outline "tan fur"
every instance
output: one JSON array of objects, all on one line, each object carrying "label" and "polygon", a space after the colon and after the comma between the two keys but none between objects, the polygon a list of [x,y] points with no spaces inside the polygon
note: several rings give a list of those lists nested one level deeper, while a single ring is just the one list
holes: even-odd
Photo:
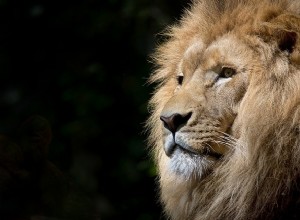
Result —
[{"label": "tan fur", "polygon": [[[252,219],[280,219],[289,214],[290,208],[298,198],[292,198],[297,192],[297,183],[300,172],[300,60],[299,56],[300,46],[300,3],[296,0],[254,0],[250,1],[240,0],[196,0],[183,16],[179,23],[167,30],[167,41],[159,47],[153,57],[157,67],[150,80],[158,85],[150,102],[151,116],[148,121],[148,127],[150,131],[149,141],[159,172],[159,184],[161,191],[161,200],[164,206],[166,215],[173,219],[206,219],[212,220],[225,219],[243,220]],[[164,149],[165,144],[172,136],[159,119],[161,115],[168,116],[177,113],[185,115],[190,112],[193,116],[178,131],[182,141],[200,155],[192,158],[176,151],[176,156],[166,156]],[[237,74],[227,81],[216,82],[215,78],[223,66],[236,69]],[[203,151],[208,145],[210,150],[222,155],[221,159],[216,159],[203,155]],[[183,84],[179,86],[176,78],[183,73]]]}]

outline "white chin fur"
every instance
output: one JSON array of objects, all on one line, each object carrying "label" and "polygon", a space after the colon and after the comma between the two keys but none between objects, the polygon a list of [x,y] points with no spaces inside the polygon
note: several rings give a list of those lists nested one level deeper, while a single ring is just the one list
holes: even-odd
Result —
[{"label": "white chin fur", "polygon": [[168,167],[170,171],[174,173],[178,176],[181,176],[185,178],[185,179],[189,179],[191,177],[197,178],[201,178],[209,172],[215,162],[211,159],[210,159],[206,156],[195,155],[184,152],[183,151],[179,149],[175,149],[169,161]]}]

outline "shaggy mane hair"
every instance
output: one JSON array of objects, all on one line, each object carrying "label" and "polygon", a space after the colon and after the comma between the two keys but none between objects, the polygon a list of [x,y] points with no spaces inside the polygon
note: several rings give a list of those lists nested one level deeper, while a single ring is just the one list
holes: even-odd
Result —
[{"label": "shaggy mane hair", "polygon": [[[149,141],[156,163],[159,168],[159,184],[161,188],[161,197],[167,216],[173,215],[172,219],[209,219],[213,220],[222,219],[242,220],[253,219],[287,219],[300,218],[300,197],[298,188],[300,169],[300,62],[299,56],[300,12],[300,2],[296,0],[195,0],[182,16],[179,22],[167,29],[165,34],[166,40],[157,49],[153,56],[156,68],[150,79],[150,83],[155,83],[157,86],[150,101],[151,115],[147,123],[150,132]],[[240,124],[239,136],[235,143],[230,143],[233,149],[214,170],[211,174],[203,179],[192,178],[188,180],[181,180],[175,176],[166,181],[160,162],[163,153],[162,132],[162,124],[159,118],[161,111],[168,100],[172,97],[174,88],[172,84],[168,83],[174,76],[177,66],[184,52],[195,38],[199,38],[207,45],[227,33],[234,30],[242,36],[248,35],[256,36],[269,47],[270,54],[263,54],[263,56],[270,56],[279,53],[274,47],[273,41],[278,42],[279,47],[283,47],[290,52],[289,60],[282,59],[277,66],[252,67],[258,71],[269,69],[273,70],[259,74],[251,80],[239,112]],[[257,41],[244,39],[260,56],[262,51],[257,47]],[[281,31],[292,34],[285,36]],[[171,200],[175,202],[166,202]]]}]

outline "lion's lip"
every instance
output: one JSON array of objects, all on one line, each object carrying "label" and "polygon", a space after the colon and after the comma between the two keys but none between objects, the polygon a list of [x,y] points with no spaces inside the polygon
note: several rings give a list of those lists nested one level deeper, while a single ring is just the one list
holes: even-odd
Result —
[{"label": "lion's lip", "polygon": [[189,154],[194,155],[199,155],[199,152],[195,151],[196,150],[191,150],[191,149],[178,144],[176,144],[176,146],[174,147],[176,147],[182,151]]},{"label": "lion's lip", "polygon": [[182,145],[177,145],[178,148],[182,151],[191,155],[203,156],[207,156],[211,157],[215,159],[219,159],[223,156],[222,155],[214,151],[209,147],[204,147],[202,150],[198,151],[192,150],[188,148],[184,147],[180,146]]},{"label": "lion's lip", "polygon": [[197,151],[183,145],[177,144],[178,143],[174,143],[166,149],[165,150],[166,155],[169,157],[171,157],[175,150],[177,149],[182,152],[188,154],[192,156],[207,156],[211,157],[215,159],[220,159],[223,155],[218,153],[214,151],[208,147],[204,147],[201,151]]}]

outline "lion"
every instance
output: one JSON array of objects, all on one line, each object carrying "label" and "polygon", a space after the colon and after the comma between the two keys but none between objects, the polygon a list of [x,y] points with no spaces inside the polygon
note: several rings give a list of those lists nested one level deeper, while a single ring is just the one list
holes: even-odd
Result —
[{"label": "lion", "polygon": [[211,220],[284,219],[300,219],[300,197],[298,185],[300,174],[300,47],[299,39],[300,29],[300,2],[296,0],[230,0],[194,0],[177,23],[169,27],[165,33],[165,40],[159,44],[152,56],[155,68],[149,80],[157,85],[149,102],[151,113],[146,125],[149,130],[149,145],[158,170],[158,183],[160,191],[160,198],[166,217],[175,220]]}]

